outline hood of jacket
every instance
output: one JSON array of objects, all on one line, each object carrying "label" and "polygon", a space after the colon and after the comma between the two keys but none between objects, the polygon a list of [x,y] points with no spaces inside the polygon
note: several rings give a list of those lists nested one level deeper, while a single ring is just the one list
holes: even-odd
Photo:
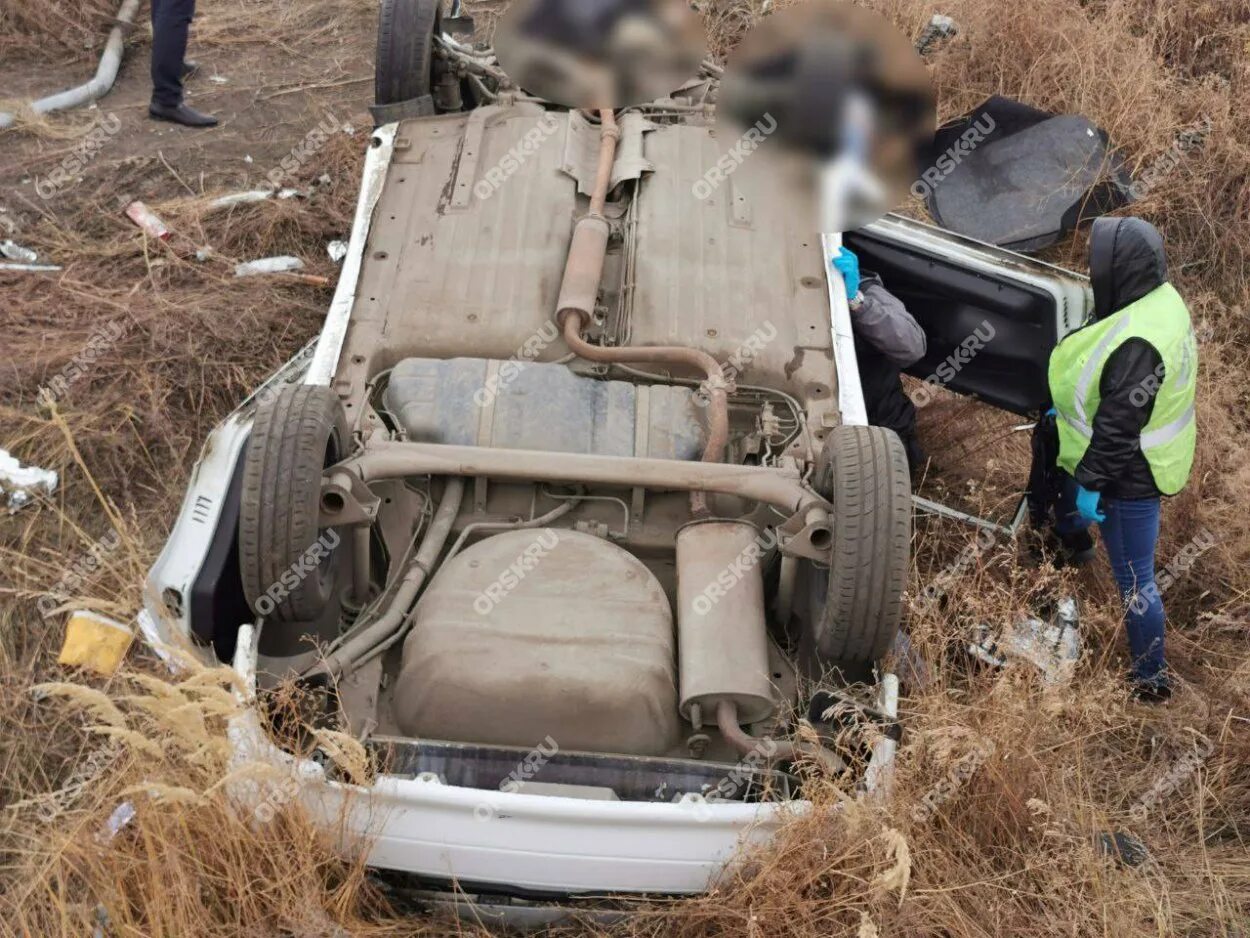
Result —
[{"label": "hood of jacket", "polygon": [[1167,281],[1167,265],[1163,239],[1160,233],[1153,225],[1139,218],[1113,218],[1103,217],[1095,220],[1092,227],[1089,245],[1090,276],[1094,294],[1096,319],[1101,320],[1147,295]]}]

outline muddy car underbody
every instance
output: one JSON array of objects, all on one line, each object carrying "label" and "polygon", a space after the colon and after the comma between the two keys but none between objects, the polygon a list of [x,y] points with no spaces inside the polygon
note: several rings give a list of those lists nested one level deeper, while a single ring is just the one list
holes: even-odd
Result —
[{"label": "muddy car underbody", "polygon": [[[845,298],[824,262],[835,240],[793,230],[782,200],[752,200],[730,177],[710,191],[696,185],[726,148],[704,120],[628,111],[620,115],[606,200],[593,212],[604,130],[591,116],[507,99],[475,110],[390,124],[375,133],[344,275],[320,338],[214,433],[148,591],[147,627],[166,641],[180,632],[262,685],[293,675],[325,692],[322,719],[369,743],[382,769],[369,786],[280,750],[256,712],[235,728],[241,757],[284,761],[303,777],[302,799],[339,831],[372,835],[371,864],[513,895],[698,891],[743,841],[766,837],[787,810],[801,810],[804,779],[820,771],[852,796],[878,787],[894,754],[897,682],[875,668],[897,631],[908,566],[911,508],[905,461],[893,436],[865,425]],[[1047,349],[1084,316],[1085,290],[1078,277],[891,217],[847,239],[911,306],[931,337],[922,376],[986,319],[1003,341],[961,370],[954,386],[1021,413],[1040,399]],[[560,320],[579,229],[590,216],[607,250],[582,322]],[[717,440],[718,395],[727,421]]]}]

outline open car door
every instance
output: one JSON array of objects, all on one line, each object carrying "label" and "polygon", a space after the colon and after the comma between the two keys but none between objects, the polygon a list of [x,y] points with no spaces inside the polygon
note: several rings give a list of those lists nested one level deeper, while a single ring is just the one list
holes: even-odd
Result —
[{"label": "open car door", "polygon": [[1082,325],[1092,305],[1092,292],[1085,277],[1040,261],[896,215],[889,215],[868,227],[843,235],[843,242],[859,256],[861,269],[879,274],[888,290],[901,299],[925,331],[929,341],[927,355],[907,371],[918,378],[935,380],[953,392],[974,396],[997,407],[1022,415],[1035,414],[1049,399],[1047,368],[1050,354],[1060,338]]}]

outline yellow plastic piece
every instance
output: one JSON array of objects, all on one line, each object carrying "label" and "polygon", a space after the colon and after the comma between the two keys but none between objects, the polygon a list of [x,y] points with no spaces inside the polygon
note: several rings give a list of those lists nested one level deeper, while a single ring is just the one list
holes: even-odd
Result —
[{"label": "yellow plastic piece", "polygon": [[130,627],[98,614],[86,611],[71,612],[67,626],[65,640],[58,660],[62,665],[86,668],[109,676],[116,672],[125,656],[133,639],[134,633]]}]

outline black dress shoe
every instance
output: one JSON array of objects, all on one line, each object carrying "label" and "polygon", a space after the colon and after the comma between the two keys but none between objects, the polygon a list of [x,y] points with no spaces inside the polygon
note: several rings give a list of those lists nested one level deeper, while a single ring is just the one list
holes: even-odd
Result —
[{"label": "black dress shoe", "polygon": [[198,62],[191,60],[184,60],[181,71],[181,77],[185,79],[190,77],[199,71],[200,65]]},{"label": "black dress shoe", "polygon": [[218,119],[210,115],[197,111],[184,103],[173,107],[151,103],[149,113],[152,118],[176,123],[191,127],[211,127],[218,125]]}]

